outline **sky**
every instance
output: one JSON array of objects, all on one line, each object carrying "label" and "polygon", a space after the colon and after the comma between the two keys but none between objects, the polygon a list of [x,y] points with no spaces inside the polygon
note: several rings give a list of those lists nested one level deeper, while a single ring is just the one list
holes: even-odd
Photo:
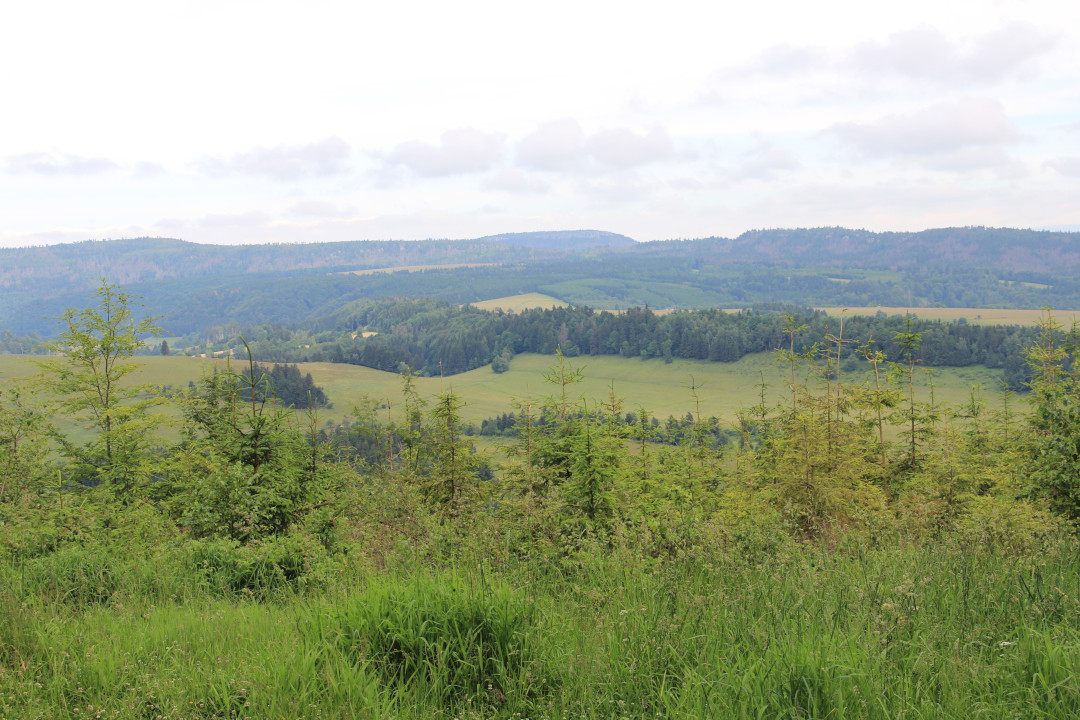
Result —
[{"label": "sky", "polygon": [[505,232],[588,228],[618,232],[639,240],[737,235],[752,228],[841,226],[883,231],[964,225],[1035,227],[1080,224],[1080,3],[1039,1],[771,2],[562,2],[290,2],[223,0],[174,3],[39,1],[4,4],[0,27],[0,248],[129,236],[173,237],[200,243],[305,242],[380,239],[467,238]]}]

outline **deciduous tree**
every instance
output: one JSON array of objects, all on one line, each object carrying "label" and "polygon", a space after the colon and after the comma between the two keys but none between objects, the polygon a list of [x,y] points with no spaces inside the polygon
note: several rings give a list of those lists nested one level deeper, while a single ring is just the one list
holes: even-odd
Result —
[{"label": "deciduous tree", "polygon": [[162,400],[153,389],[133,382],[128,377],[139,368],[130,358],[145,345],[145,337],[162,333],[152,317],[136,320],[135,311],[141,306],[140,299],[103,280],[101,286],[95,293],[96,307],[66,310],[59,318],[60,330],[58,338],[42,345],[57,357],[37,362],[41,370],[41,381],[59,400],[59,409],[69,416],[88,420],[95,433],[89,443],[79,446],[66,437],[58,437],[63,452],[73,464],[78,479],[111,484],[123,492],[129,492],[148,471],[147,462],[155,429],[163,419],[150,410]]}]

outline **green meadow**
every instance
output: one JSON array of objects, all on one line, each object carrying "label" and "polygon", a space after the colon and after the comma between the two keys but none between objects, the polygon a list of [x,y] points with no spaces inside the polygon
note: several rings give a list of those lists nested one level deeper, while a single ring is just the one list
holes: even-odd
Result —
[{"label": "green meadow", "polygon": [[505,312],[517,312],[537,308],[566,307],[566,302],[557,298],[539,293],[526,293],[473,303],[473,306],[483,310],[501,310]]},{"label": "green meadow", "polygon": [[[935,320],[947,322],[962,320],[973,324],[986,325],[1009,325],[1036,326],[1046,315],[1045,311],[1038,309],[915,307],[909,308],[901,307],[876,306],[872,307],[816,307],[831,316],[849,315],[875,315],[880,311],[890,316],[897,315],[905,316],[909,314],[924,320]],[[1056,310],[1053,316],[1067,328],[1080,320],[1080,312],[1072,310]]]},{"label": "green meadow", "polygon": [[[789,371],[768,354],[754,354],[732,363],[687,360],[631,359],[614,356],[569,357],[570,364],[584,371],[584,381],[573,387],[574,398],[584,398],[590,405],[607,399],[613,390],[627,412],[643,406],[657,417],[682,416],[696,409],[690,383],[698,388],[702,414],[734,423],[738,411],[760,403],[764,381],[766,404],[773,405],[788,397],[787,382]],[[417,378],[416,387],[422,397],[432,398],[450,388],[464,401],[462,417],[474,422],[513,410],[514,399],[543,398],[555,391],[542,377],[555,361],[555,357],[524,353],[514,358],[507,373],[495,374],[489,366],[445,378]],[[365,396],[397,406],[403,384],[400,375],[352,365],[325,363],[302,363],[302,372],[310,372],[316,384],[323,387],[334,407],[319,412],[324,421],[341,422]],[[959,368],[937,368],[916,374],[920,398],[929,401],[932,384],[935,404],[957,405],[969,400],[972,386],[980,386],[985,397],[992,402],[1000,383],[1000,373],[978,366]],[[151,356],[136,358],[141,370],[132,376],[138,382],[183,389],[203,374],[227,367],[225,361],[200,358]],[[19,356],[0,356],[0,378],[30,376],[36,371],[30,358]],[[845,382],[867,379],[862,372],[840,373]]]}]

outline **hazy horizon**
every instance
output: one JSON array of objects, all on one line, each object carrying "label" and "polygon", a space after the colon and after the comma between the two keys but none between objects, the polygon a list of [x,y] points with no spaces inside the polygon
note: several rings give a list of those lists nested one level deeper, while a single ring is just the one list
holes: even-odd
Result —
[{"label": "hazy horizon", "polygon": [[[150,236],[141,236],[75,239],[0,247],[0,249],[20,249],[86,242],[108,242],[146,239],[151,240],[173,240],[201,245],[248,245],[271,244],[314,244],[334,242],[389,242],[466,241],[482,239],[489,236],[468,237],[384,238],[364,238],[353,240],[298,240],[287,243],[255,240],[234,242],[221,242],[192,240],[181,237],[162,235]],[[682,237],[671,237],[646,240],[625,236],[636,243],[688,240],[709,237],[718,237],[734,239],[747,232],[777,230],[799,230],[833,226],[790,226],[788,227],[750,228],[742,232],[731,235],[702,236],[698,238]],[[1018,227],[1000,226],[1006,229],[1029,230],[1040,232],[1080,233],[1080,224],[1027,227]],[[606,231],[602,228],[548,228],[535,231],[509,231],[491,234],[498,235],[575,231],[585,232],[596,231]],[[907,232],[916,233],[938,229],[929,227],[906,231],[897,231],[888,229],[874,230],[867,228],[845,228],[852,230],[875,232]]]}]

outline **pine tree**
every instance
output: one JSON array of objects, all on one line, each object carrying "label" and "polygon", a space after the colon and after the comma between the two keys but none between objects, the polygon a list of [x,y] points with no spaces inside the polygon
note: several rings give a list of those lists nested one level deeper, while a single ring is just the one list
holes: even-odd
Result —
[{"label": "pine tree", "polygon": [[1046,314],[1039,324],[1038,340],[1026,353],[1033,375],[1030,400],[1033,407],[1030,422],[1033,434],[1029,451],[1028,471],[1033,493],[1047,499],[1054,511],[1074,521],[1080,520],[1080,328],[1075,324],[1062,343],[1062,327],[1046,307]]},{"label": "pine tree", "polygon": [[273,386],[267,374],[257,374],[249,350],[248,367],[245,372],[234,372],[231,368],[203,377],[196,390],[185,399],[184,442],[173,460],[180,483],[171,502],[185,524],[199,535],[220,535],[243,541],[285,532],[302,514],[305,502],[317,493],[312,481],[311,450],[302,436],[292,412],[273,402]]},{"label": "pine tree", "polygon": [[[480,487],[476,472],[480,464],[471,442],[462,433],[461,398],[451,389],[437,396],[429,415],[429,450],[432,459],[429,476],[425,485],[430,500],[444,509],[451,516],[455,516],[463,510],[467,498],[480,496]],[[477,484],[469,488],[470,481]]]}]

